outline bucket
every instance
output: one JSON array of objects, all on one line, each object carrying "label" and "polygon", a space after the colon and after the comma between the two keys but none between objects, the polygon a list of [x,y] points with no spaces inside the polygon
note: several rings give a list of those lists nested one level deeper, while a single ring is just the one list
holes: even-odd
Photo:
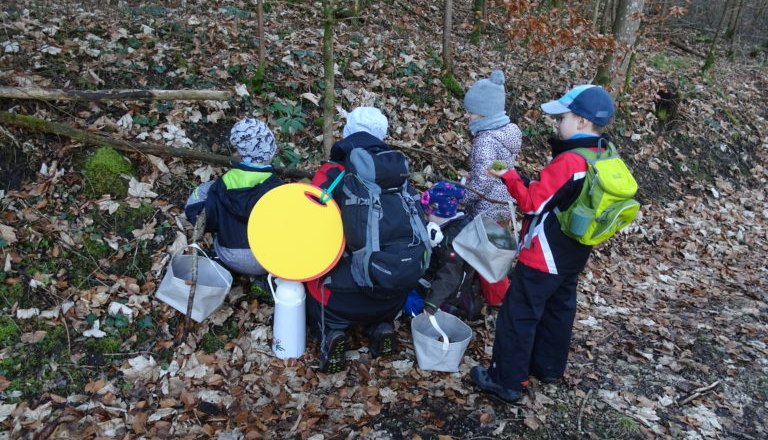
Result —
[{"label": "bucket", "polygon": [[268,276],[268,281],[275,304],[274,310],[273,329],[272,349],[276,356],[282,359],[297,358],[302,356],[306,347],[306,327],[305,304],[306,296],[303,283],[295,281],[291,281],[279,278],[273,278],[271,272]]},{"label": "bucket", "polygon": [[[198,274],[194,300],[191,317],[195,322],[202,322],[211,314],[222,305],[231,287],[233,279],[228,270],[211,259],[196,245],[190,245],[203,254],[197,257]],[[170,305],[179,312],[186,314],[190,292],[194,257],[190,255],[181,255],[174,255],[160,284],[156,293],[156,298]]]},{"label": "bucket", "polygon": [[414,348],[418,364],[420,369],[447,372],[457,372],[465,351],[472,337],[472,331],[470,327],[457,317],[451,314],[438,310],[433,316],[423,313],[412,319],[411,326]]}]

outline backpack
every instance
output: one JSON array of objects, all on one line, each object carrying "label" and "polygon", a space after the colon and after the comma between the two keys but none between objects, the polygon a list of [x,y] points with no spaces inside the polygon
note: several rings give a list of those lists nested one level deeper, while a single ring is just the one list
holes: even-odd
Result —
[{"label": "backpack", "polygon": [[[418,201],[418,194],[409,182],[407,159],[403,153],[381,147],[375,148],[354,148],[349,152],[345,165],[345,174],[335,198],[340,208],[347,248],[346,263],[357,288],[370,296],[382,298],[393,298],[403,294],[416,286],[429,265],[431,252],[422,209]],[[332,277],[330,289],[346,287],[334,286]]]},{"label": "backpack", "polygon": [[637,191],[638,186],[630,171],[618,154],[613,143],[608,142],[608,149],[595,151],[585,148],[571,150],[585,159],[588,165],[587,175],[578,198],[564,211],[555,210],[556,215],[565,234],[583,244],[592,246],[601,243],[632,222],[641,206],[633,197]]}]

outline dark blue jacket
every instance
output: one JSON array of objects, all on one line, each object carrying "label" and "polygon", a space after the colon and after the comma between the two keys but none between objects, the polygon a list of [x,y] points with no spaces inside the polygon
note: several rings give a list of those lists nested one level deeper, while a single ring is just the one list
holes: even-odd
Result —
[{"label": "dark blue jacket", "polygon": [[198,214],[205,208],[206,212],[206,231],[216,234],[219,244],[227,248],[236,249],[245,249],[249,248],[247,236],[247,224],[251,211],[258,200],[270,190],[284,183],[275,175],[272,166],[254,167],[241,164],[234,164],[233,168],[216,180],[211,187],[206,200],[186,207],[185,212],[188,219],[194,223]]}]

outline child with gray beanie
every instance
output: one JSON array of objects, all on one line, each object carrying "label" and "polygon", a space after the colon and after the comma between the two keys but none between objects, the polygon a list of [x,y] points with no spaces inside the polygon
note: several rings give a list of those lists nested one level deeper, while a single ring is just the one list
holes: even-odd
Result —
[{"label": "child with gray beanie", "polygon": [[247,225],[249,216],[254,205],[267,192],[283,183],[274,173],[271,162],[277,149],[274,135],[264,122],[250,118],[246,118],[234,124],[230,132],[230,142],[236,149],[241,161],[237,163],[232,163],[232,168],[219,178],[199,185],[188,198],[185,208],[185,213],[190,222],[195,223],[198,215],[205,209],[206,217],[206,232],[211,232],[214,236],[214,250],[218,259],[230,270],[249,276],[265,275],[266,272],[253,255],[248,244],[247,235]]},{"label": "child with gray beanie", "polygon": [[508,168],[513,168],[521,147],[522,135],[518,126],[511,122],[505,110],[505,97],[504,74],[499,70],[494,70],[489,78],[481,79],[474,83],[466,93],[464,99],[464,106],[469,115],[469,129],[473,138],[473,142],[469,157],[470,173],[468,187],[476,192],[469,191],[465,199],[466,211],[473,216],[483,212],[500,221],[506,222],[510,221],[510,214],[506,205],[492,203],[482,198],[478,194],[483,194],[490,198],[503,201],[513,201],[505,187],[496,179],[487,175],[486,171],[494,161],[501,161],[507,164]]},{"label": "child with gray beanie", "polygon": [[[464,201],[467,213],[473,216],[483,213],[504,224],[513,221],[507,204],[492,203],[478,195],[480,194],[499,201],[514,201],[502,181],[486,174],[494,161],[504,162],[510,170],[514,168],[517,156],[521,149],[522,135],[518,126],[511,122],[505,110],[505,98],[504,73],[499,70],[494,70],[489,77],[476,81],[466,93],[464,99],[464,106],[469,115],[469,128],[473,138],[473,142],[469,157],[470,172],[467,187],[472,191],[468,191]],[[489,283],[479,276],[482,293],[490,305],[500,305],[509,285],[508,277],[496,283]]]}]

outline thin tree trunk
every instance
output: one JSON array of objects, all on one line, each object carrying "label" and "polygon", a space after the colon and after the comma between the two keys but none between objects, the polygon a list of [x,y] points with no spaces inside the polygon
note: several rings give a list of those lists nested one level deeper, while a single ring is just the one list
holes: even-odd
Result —
[{"label": "thin tree trunk", "polygon": [[714,37],[709,49],[706,60],[701,70],[702,74],[707,74],[711,70],[714,65],[716,54],[716,48],[718,43],[722,28],[725,22],[726,13],[730,8],[733,0],[727,0],[722,14],[721,14],[719,22],[717,28],[716,28]]},{"label": "thin tree trunk", "polygon": [[602,4],[602,0],[594,0],[594,6],[592,14],[593,31],[598,29],[598,22],[600,11],[600,7]]},{"label": "thin tree trunk", "polygon": [[617,49],[607,53],[598,69],[595,79],[597,84],[610,84],[613,91],[619,91],[624,80],[636,40],[641,21],[641,16],[644,5],[644,0],[619,0],[617,4],[616,17],[613,23],[612,32],[617,43]]},{"label": "thin tree trunk", "polygon": [[453,0],[444,0],[444,17],[443,40],[443,62],[445,70],[445,73],[453,75],[453,60],[452,37],[452,24]]},{"label": "thin tree trunk", "polygon": [[264,68],[266,64],[265,38],[264,21],[264,15],[263,0],[258,0],[257,5],[257,12],[259,47],[259,67]]},{"label": "thin tree trunk", "polygon": [[323,52],[324,76],[325,86],[323,108],[324,112],[323,133],[323,142],[325,157],[329,157],[334,138],[333,134],[334,118],[335,113],[334,108],[334,90],[335,86],[334,67],[334,28],[335,22],[334,18],[335,8],[334,0],[323,0],[324,16]]},{"label": "thin tree trunk", "polygon": [[92,91],[76,90],[29,88],[7,87],[0,87],[0,98],[18,99],[86,101],[119,100],[228,100],[234,96],[233,92],[222,90],[137,90],[133,89],[123,90],[108,90]]},{"label": "thin tree trunk", "polygon": [[487,16],[486,0],[473,0],[473,5],[472,9],[473,17],[473,29],[469,39],[472,44],[479,44],[481,36],[485,30],[485,24]]},{"label": "thin tree trunk", "polygon": [[[177,157],[184,159],[197,160],[217,165],[229,165],[235,158],[196,150],[170,147],[159,145],[137,143],[94,134],[65,124],[44,120],[36,117],[6,112],[0,112],[0,123],[14,126],[34,132],[53,134],[70,138],[91,146],[108,146],[120,151],[135,153]],[[312,176],[312,172],[296,169],[275,168],[275,172],[285,177],[303,178]]]},{"label": "thin tree trunk", "polygon": [[729,21],[728,28],[725,34],[725,38],[730,41],[733,41],[734,37],[737,32],[737,30],[740,20],[743,7],[743,0],[739,0],[735,7],[728,11],[729,13]]},{"label": "thin tree trunk", "polygon": [[741,20],[743,10],[744,0],[739,0],[736,9],[733,20],[731,20],[728,32],[728,38],[730,42],[730,45],[728,53],[730,59],[732,59],[735,53],[736,36],[737,36]]}]

